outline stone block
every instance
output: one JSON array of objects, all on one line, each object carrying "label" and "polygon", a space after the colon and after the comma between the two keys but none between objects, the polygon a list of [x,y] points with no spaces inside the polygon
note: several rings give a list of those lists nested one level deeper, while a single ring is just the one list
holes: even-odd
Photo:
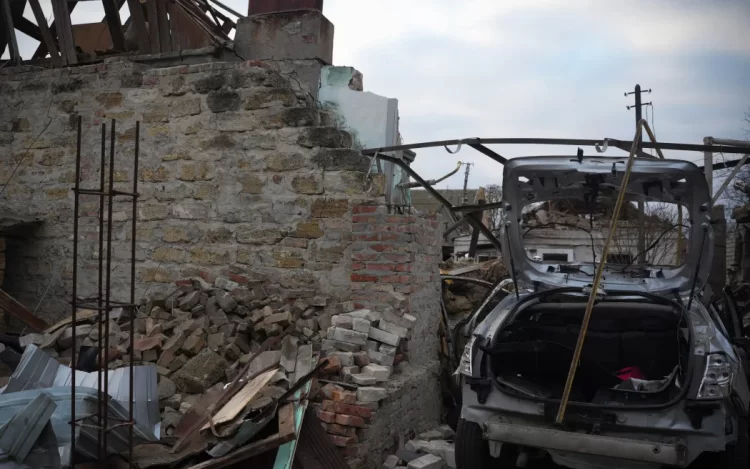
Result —
[{"label": "stone block", "polygon": [[368,340],[365,346],[367,351],[378,351],[380,344],[379,342],[372,340]]},{"label": "stone block", "polygon": [[454,469],[456,466],[455,459],[454,444],[450,442],[443,440],[421,441],[423,440],[412,440],[405,445],[405,450],[429,454],[437,457],[444,461],[447,466]]},{"label": "stone block", "polygon": [[386,389],[377,387],[359,387],[356,394],[357,401],[364,402],[377,402],[387,397],[387,393]]},{"label": "stone block", "polygon": [[365,345],[368,339],[368,334],[347,329],[337,327],[333,327],[332,337],[329,337],[329,339],[344,342],[348,342],[354,344],[361,345]]},{"label": "stone block", "polygon": [[[354,374],[359,374],[361,369],[357,366],[347,366],[345,367],[341,367],[341,375],[345,383],[352,383],[351,376]],[[340,359],[339,362],[340,364]]]},{"label": "stone block", "polygon": [[408,329],[412,329],[416,323],[416,319],[414,316],[407,314],[400,316],[396,314],[390,309],[387,309],[382,312],[382,319],[399,326]]},{"label": "stone block", "polygon": [[374,377],[377,383],[386,382],[390,376],[392,372],[392,368],[390,366],[386,366],[375,364],[371,364],[362,368],[362,373]]},{"label": "stone block", "polygon": [[219,332],[220,333],[215,333],[208,336],[207,343],[208,348],[217,353],[225,344],[225,337],[223,333]]},{"label": "stone block", "polygon": [[[57,345],[62,349],[70,348],[72,346],[73,342],[74,335],[72,327],[67,327],[60,336],[57,341]],[[76,342],[80,342],[91,333],[92,329],[92,325],[88,324],[82,324],[76,326],[75,333]]]},{"label": "stone block", "polygon": [[192,308],[196,306],[200,300],[201,291],[195,291],[190,293],[189,293],[180,300],[178,306],[181,310],[189,312]]},{"label": "stone block", "polygon": [[387,366],[393,366],[394,361],[395,357],[392,355],[385,354],[377,351],[368,350],[368,354],[370,361],[380,365]]},{"label": "stone block", "polygon": [[265,318],[263,322],[267,325],[271,325],[276,324],[282,327],[289,325],[293,318],[290,312],[286,311],[287,312],[282,312],[273,314]]},{"label": "stone block", "polygon": [[214,284],[215,287],[228,291],[232,291],[240,287],[238,283],[231,280],[225,277],[220,276],[215,279]]},{"label": "stone block", "polygon": [[352,327],[354,331],[368,333],[369,335],[369,330],[371,326],[371,321],[364,318],[358,318],[354,317],[356,318],[352,318]]},{"label": "stone block", "polygon": [[393,334],[397,336],[401,339],[406,339],[409,337],[410,333],[409,329],[400,326],[391,322],[381,319],[378,323],[378,328],[389,333]]},{"label": "stone block", "polygon": [[200,336],[195,335],[191,335],[186,339],[181,348],[181,350],[191,356],[196,355],[202,350],[206,347],[206,341]]},{"label": "stone block", "polygon": [[233,297],[229,292],[224,292],[216,296],[218,303],[222,310],[226,312],[226,313],[230,313],[234,312],[238,305],[237,301]]},{"label": "stone block", "polygon": [[174,381],[180,390],[190,393],[202,393],[222,379],[224,372],[228,365],[226,360],[217,354],[205,348],[197,355],[186,362],[184,366],[177,371],[173,377]]},{"label": "stone block", "polygon": [[[353,322],[354,318],[350,316],[344,315],[335,315],[331,317],[331,326],[338,327],[348,329],[353,329]],[[363,332],[369,332],[367,331],[360,331]]]},{"label": "stone block", "polygon": [[447,425],[442,425],[436,429],[435,429],[422,433],[418,435],[417,440],[427,441],[440,440],[446,440],[454,438],[455,432]]},{"label": "stone block", "polygon": [[431,454],[427,454],[409,462],[406,469],[442,469],[446,466],[444,460],[439,457],[435,456]]},{"label": "stone block", "polygon": [[379,320],[381,317],[381,312],[374,311],[367,309],[358,310],[346,313],[346,315],[351,317],[362,318],[372,322]]},{"label": "stone block", "polygon": [[351,374],[351,383],[362,386],[371,386],[376,384],[377,382],[376,378],[370,375],[362,373],[356,374]]},{"label": "stone block", "polygon": [[349,352],[336,351],[330,352],[327,356],[332,357],[336,357],[340,360],[341,366],[353,366],[354,362],[353,353]]},{"label": "stone block", "polygon": [[160,401],[168,399],[176,394],[177,388],[174,382],[168,378],[164,376],[159,378],[158,387],[158,397]]},{"label": "stone block", "polygon": [[391,333],[375,327],[371,327],[369,331],[369,338],[392,346],[398,346],[400,339],[398,335]]},{"label": "stone block", "polygon": [[399,466],[400,460],[396,455],[389,455],[383,464],[383,469],[395,469]]}]

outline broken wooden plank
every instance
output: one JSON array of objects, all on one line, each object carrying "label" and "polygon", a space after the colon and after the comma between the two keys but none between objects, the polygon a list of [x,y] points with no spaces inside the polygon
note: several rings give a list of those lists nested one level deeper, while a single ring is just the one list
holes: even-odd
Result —
[{"label": "broken wooden plank", "polygon": [[102,0],[105,12],[105,15],[113,45],[113,50],[123,52],[126,50],[125,45],[125,39],[118,6],[115,2],[115,0]]},{"label": "broken wooden plank", "polygon": [[157,1],[156,8],[158,27],[159,39],[161,47],[161,52],[172,52],[169,22],[167,12],[166,1]]},{"label": "broken wooden plank", "polygon": [[[273,469],[292,469],[296,451],[298,444],[298,440],[304,418],[308,405],[308,400],[302,397],[309,394],[312,384],[312,379],[308,380],[303,388],[295,392],[295,398],[292,430],[294,434],[295,438],[279,447]],[[280,428],[279,432],[281,433],[281,413],[279,414]]]},{"label": "broken wooden plank", "polygon": [[[84,321],[97,316],[98,312],[96,310],[82,309],[77,312],[76,317],[77,322]],[[51,333],[65,326],[66,326],[72,322],[72,317],[68,317],[48,327],[41,332],[47,333]]]},{"label": "broken wooden plank", "polygon": [[10,0],[0,0],[2,9],[2,14],[5,31],[9,48],[9,53],[11,58],[11,62],[17,65],[21,65],[21,57],[18,49],[18,45],[10,6]]},{"label": "broken wooden plank", "polygon": [[294,434],[295,432],[295,407],[293,403],[289,403],[280,407],[278,413],[278,417],[279,435]]},{"label": "broken wooden plank", "polygon": [[168,2],[167,6],[170,22],[170,31],[171,47],[173,51],[182,50],[186,48],[182,46],[182,42],[177,20],[176,19],[176,16],[181,7],[172,2]]},{"label": "broken wooden plank", "polygon": [[40,42],[44,43],[51,57],[51,62],[54,67],[58,67],[62,65],[62,63],[56,42],[55,41],[53,35],[48,26],[46,18],[40,5],[38,0],[28,0],[40,31],[42,39]]},{"label": "broken wooden plank", "polygon": [[[44,42],[41,42],[34,54],[33,53],[32,59],[38,59],[43,58],[48,54],[48,50]],[[57,37],[57,26],[54,18],[49,27],[51,34],[53,38]],[[78,2],[77,0],[70,0],[68,3],[69,12],[72,12],[75,8]],[[55,0],[51,0],[54,13],[55,4]],[[63,46],[58,44],[61,50]]]},{"label": "broken wooden plank", "polygon": [[294,385],[303,377],[309,373],[313,367],[313,350],[311,344],[308,344],[299,346],[296,364],[295,367],[295,371],[289,385]]},{"label": "broken wooden plank", "polygon": [[160,41],[159,28],[158,24],[156,0],[147,0],[146,4],[149,33],[149,37],[152,53],[157,53],[162,52]]},{"label": "broken wooden plank", "polygon": [[77,54],[75,48],[75,42],[73,37],[72,26],[70,20],[70,13],[67,0],[52,0],[53,12],[57,26],[58,43],[60,48],[63,63],[66,65],[73,65],[78,63]]},{"label": "broken wooden plank", "polygon": [[43,320],[37,317],[18,301],[17,301],[0,288],[0,308],[8,312],[14,317],[18,319],[35,332],[42,332],[48,327],[47,323]]},{"label": "broken wooden plank", "polygon": [[136,36],[140,54],[147,54],[151,53],[151,45],[147,29],[145,16],[144,15],[143,9],[139,0],[127,0],[130,13],[130,16]]},{"label": "broken wooden plank", "polygon": [[[273,377],[277,371],[276,367],[256,377],[249,382],[235,395],[230,399],[228,403],[221,408],[212,419],[214,426],[216,426],[230,421],[236,417],[253,399],[257,394]],[[209,422],[203,426],[201,430],[205,430],[211,427]]]}]

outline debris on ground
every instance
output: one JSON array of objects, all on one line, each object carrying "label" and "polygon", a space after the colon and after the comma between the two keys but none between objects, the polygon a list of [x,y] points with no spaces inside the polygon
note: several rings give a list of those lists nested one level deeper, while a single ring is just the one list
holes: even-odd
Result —
[{"label": "debris on ground", "polygon": [[[76,368],[82,377],[100,369],[126,373],[131,360],[136,369],[150,369],[154,375],[152,395],[160,429],[154,437],[159,443],[141,440],[134,450],[134,463],[142,468],[164,465],[195,469],[216,469],[240,462],[247,463],[259,455],[276,451],[276,460],[289,461],[281,466],[291,467],[303,423],[313,419],[330,443],[341,463],[349,448],[358,442],[357,431],[368,424],[380,401],[387,397],[386,382],[406,359],[408,344],[416,318],[405,313],[407,299],[403,296],[400,310],[387,309],[381,312],[355,308],[353,301],[329,306],[326,298],[315,296],[306,291],[296,297],[292,291],[269,295],[261,284],[241,285],[221,276],[211,284],[200,278],[182,279],[171,293],[154,293],[140,301],[133,318],[126,309],[113,309],[108,325],[98,320],[95,310],[78,311],[74,329],[70,317],[40,332],[23,335],[19,341],[27,353],[40,352],[59,369],[70,367],[75,342]],[[310,399],[318,400],[311,418],[305,418]],[[104,356],[97,356],[106,335],[110,344]],[[329,453],[326,464],[334,467]]]},{"label": "debris on ground", "polygon": [[443,425],[435,429],[418,435],[416,439],[409,441],[395,454],[388,456],[383,463],[383,469],[431,469],[456,468],[454,444],[455,433],[448,425]]}]

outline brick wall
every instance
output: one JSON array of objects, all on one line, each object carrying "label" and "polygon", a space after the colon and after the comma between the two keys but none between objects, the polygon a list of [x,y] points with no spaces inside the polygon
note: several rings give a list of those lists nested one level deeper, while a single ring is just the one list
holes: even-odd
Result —
[{"label": "brick wall", "polygon": [[[368,201],[384,202],[382,176],[366,177],[367,159],[350,149],[351,135],[331,126],[299,82],[276,70],[271,62],[212,63],[157,69],[118,58],[96,65],[50,70],[25,67],[0,69],[0,173],[9,175],[18,164],[18,170],[0,199],[0,211],[44,219],[44,224],[14,257],[12,294],[27,305],[34,305],[58,272],[40,314],[51,322],[68,313],[72,268],[73,185],[77,116],[83,117],[82,187],[98,187],[100,125],[117,118],[117,156],[114,180],[116,189],[130,190],[134,176],[139,178],[137,249],[138,293],[160,289],[185,276],[225,274],[238,281],[259,280],[275,288],[300,295],[324,294],[337,299],[348,300],[350,280],[351,206]],[[81,197],[79,294],[92,295],[96,290],[98,197]],[[113,214],[113,291],[127,293],[131,209],[128,201],[116,201]],[[132,175],[135,121],[141,120],[140,174]]]}]

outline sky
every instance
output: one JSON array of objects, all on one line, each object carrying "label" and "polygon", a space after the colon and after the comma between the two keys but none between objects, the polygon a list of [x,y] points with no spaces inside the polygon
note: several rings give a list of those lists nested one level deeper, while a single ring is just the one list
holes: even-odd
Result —
[{"label": "sky", "polygon": [[[634,111],[625,109],[634,99],[623,95],[637,84],[654,91],[643,98],[655,104],[645,110],[659,141],[701,143],[705,136],[739,139],[749,138],[743,118],[750,108],[750,3],[746,0],[627,0],[500,0],[325,0],[324,14],[335,25],[334,64],[352,66],[363,73],[365,90],[399,100],[400,130],[405,143],[472,137],[548,137],[600,139],[607,137],[631,140],[634,132]],[[418,151],[414,167],[425,179],[440,177],[455,168],[457,160],[474,163],[468,180],[471,187],[501,182],[502,166],[466,147],[453,156],[441,148]],[[496,146],[492,148],[505,157],[575,153],[576,148],[529,146]],[[73,14],[73,23],[100,21],[103,16],[100,2],[81,2]],[[22,56],[28,57],[36,46],[35,40],[19,37]],[[463,170],[437,187],[458,188],[463,186]],[[226,4],[243,13],[247,11],[247,0],[222,0]],[[702,154],[667,154],[702,162]],[[40,0],[46,13],[51,16],[50,0]],[[605,155],[620,156],[626,153],[611,148]],[[25,15],[34,20],[28,7]]]}]

